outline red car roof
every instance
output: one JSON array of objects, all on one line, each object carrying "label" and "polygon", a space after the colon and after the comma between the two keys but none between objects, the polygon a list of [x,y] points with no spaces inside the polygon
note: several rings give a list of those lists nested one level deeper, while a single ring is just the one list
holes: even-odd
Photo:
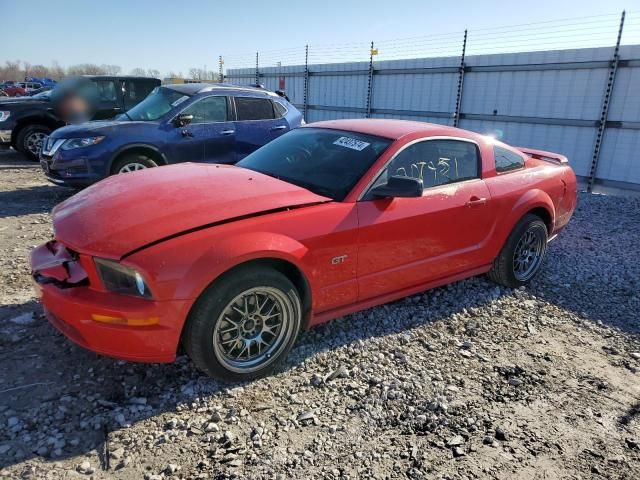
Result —
[{"label": "red car roof", "polygon": [[417,133],[421,133],[425,136],[454,136],[473,139],[477,141],[482,142],[486,140],[482,135],[456,128],[442,125],[422,122],[392,119],[347,119],[345,120],[336,120],[315,122],[311,124],[307,124],[306,127],[337,129],[383,137],[396,140],[406,135]]}]

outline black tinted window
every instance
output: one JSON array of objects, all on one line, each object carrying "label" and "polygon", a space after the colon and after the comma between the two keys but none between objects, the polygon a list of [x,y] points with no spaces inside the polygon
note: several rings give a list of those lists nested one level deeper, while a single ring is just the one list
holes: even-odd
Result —
[{"label": "black tinted window", "polygon": [[124,97],[125,109],[127,110],[135,106],[141,101],[155,88],[155,84],[150,82],[126,80],[125,85],[125,90]]},{"label": "black tinted window", "polygon": [[235,97],[236,110],[237,114],[237,118],[239,121],[248,120],[253,120],[274,119],[274,111],[272,103],[269,99],[245,97]]},{"label": "black tinted window", "polygon": [[227,115],[227,104],[226,97],[220,96],[210,96],[198,101],[186,109],[183,113],[193,115],[192,123],[204,123],[226,121]]},{"label": "black tinted window", "polygon": [[104,102],[116,102],[118,99],[118,95],[117,91],[119,87],[115,81],[108,80],[110,81],[95,81],[99,101]]},{"label": "black tinted window", "polygon": [[376,181],[376,185],[386,182],[389,176],[406,176],[422,180],[425,188],[426,188],[479,177],[479,158],[477,146],[471,142],[452,140],[428,140],[413,144],[402,151],[394,158],[380,178]]},{"label": "black tinted window", "polygon": [[495,146],[494,149],[494,154],[496,170],[498,172],[504,172],[524,167],[524,158],[521,156],[513,152],[501,147]]},{"label": "black tinted window", "polygon": [[313,128],[300,128],[287,133],[262,147],[239,162],[238,166],[260,172],[308,189],[313,192],[339,201],[343,200],[360,179],[390,144],[392,140],[352,132]]}]

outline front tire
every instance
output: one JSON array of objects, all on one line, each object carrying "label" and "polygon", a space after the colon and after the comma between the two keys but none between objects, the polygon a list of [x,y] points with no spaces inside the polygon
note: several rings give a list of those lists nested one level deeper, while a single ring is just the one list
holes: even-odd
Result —
[{"label": "front tire", "polygon": [[42,125],[31,125],[21,129],[17,136],[16,143],[17,150],[26,156],[30,161],[39,161],[39,155],[45,139],[52,131],[49,127]]},{"label": "front tire", "polygon": [[135,171],[142,170],[149,168],[158,167],[157,163],[145,155],[141,154],[125,154],[119,159],[115,161],[111,169],[111,175],[116,174],[127,173]]},{"label": "front tire", "polygon": [[296,288],[286,276],[272,269],[261,267],[242,267],[221,277],[207,288],[196,302],[187,320],[183,334],[182,341],[188,355],[198,368],[208,375],[226,382],[246,381],[266,375],[274,370],[286,357],[298,336],[302,322],[302,312],[300,298]]},{"label": "front tire", "polygon": [[547,226],[537,215],[527,214],[517,223],[507,240],[498,257],[494,260],[492,268],[488,275],[492,281],[510,288],[516,288],[528,284],[539,271],[546,255],[548,237]]}]

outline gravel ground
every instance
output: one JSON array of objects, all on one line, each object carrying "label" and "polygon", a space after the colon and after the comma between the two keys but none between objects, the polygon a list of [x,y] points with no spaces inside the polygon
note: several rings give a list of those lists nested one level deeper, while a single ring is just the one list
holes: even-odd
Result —
[{"label": "gravel ground", "polygon": [[93,478],[97,479],[230,478],[413,478],[471,479],[640,478],[640,200],[581,194],[573,223],[550,245],[550,255],[542,272],[530,288],[511,290],[497,287],[483,278],[475,278],[346,317],[304,333],[279,374],[244,385],[226,386],[201,376],[184,356],[172,365],[141,365],[101,358],[71,344],[47,324],[32,294],[27,264],[29,248],[51,237],[49,210],[70,193],[46,183],[35,166],[12,155],[0,155],[0,478]]}]

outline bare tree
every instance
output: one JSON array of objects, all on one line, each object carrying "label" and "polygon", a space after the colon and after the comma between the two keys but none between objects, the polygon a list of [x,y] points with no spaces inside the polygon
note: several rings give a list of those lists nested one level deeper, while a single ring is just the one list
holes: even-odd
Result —
[{"label": "bare tree", "polygon": [[116,65],[103,64],[99,67],[108,75],[118,75],[121,71],[122,70],[120,66]]},{"label": "bare tree", "polygon": [[132,69],[130,72],[131,75],[140,76],[146,76],[146,70],[142,68],[137,67],[137,68]]},{"label": "bare tree", "polygon": [[5,80],[11,80],[15,81],[22,80],[23,76],[23,73],[21,69],[21,63],[18,59],[17,61],[6,61],[4,66],[0,67],[0,79]]},{"label": "bare tree", "polygon": [[147,76],[154,78],[160,78],[160,74],[159,70],[155,69],[148,69],[147,72]]},{"label": "bare tree", "polygon": [[24,74],[22,78],[24,81],[28,76],[32,76],[31,71],[31,64],[28,62],[23,62],[24,66]]},{"label": "bare tree", "polygon": [[52,65],[49,70],[48,77],[53,79],[56,80],[60,80],[65,77],[66,73],[64,69],[60,66],[58,62],[54,60],[52,63]]},{"label": "bare tree", "polygon": [[68,68],[67,73],[69,75],[101,75],[106,73],[102,68],[102,67],[95,64],[77,64],[79,65],[74,65]]},{"label": "bare tree", "polygon": [[32,77],[36,77],[40,78],[47,77],[49,74],[49,68],[43,65],[32,65],[29,72],[29,76]]}]

